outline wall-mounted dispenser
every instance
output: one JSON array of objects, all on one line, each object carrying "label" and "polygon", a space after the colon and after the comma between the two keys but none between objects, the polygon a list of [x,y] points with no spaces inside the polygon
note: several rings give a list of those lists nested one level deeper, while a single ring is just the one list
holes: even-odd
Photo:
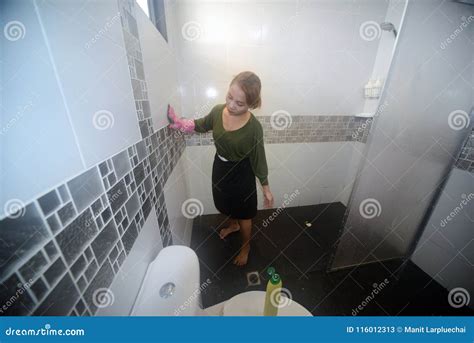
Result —
[{"label": "wall-mounted dispenser", "polygon": [[381,93],[383,83],[381,78],[377,77],[376,79],[371,78],[368,82],[364,87],[364,97],[367,98],[379,98]]}]

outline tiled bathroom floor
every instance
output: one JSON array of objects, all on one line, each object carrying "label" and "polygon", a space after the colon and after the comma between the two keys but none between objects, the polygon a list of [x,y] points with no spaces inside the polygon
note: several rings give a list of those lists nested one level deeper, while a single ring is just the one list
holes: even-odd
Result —
[{"label": "tiled bathroom floor", "polygon": [[[282,277],[283,287],[289,290],[293,299],[305,307],[314,315],[355,315],[354,310],[364,301],[364,309],[358,311],[357,315],[473,315],[474,313],[466,308],[456,309],[448,304],[447,291],[414,264],[410,263],[399,274],[391,274],[400,266],[400,261],[390,261],[383,263],[376,263],[329,273],[325,271],[331,249],[336,240],[338,231],[345,209],[341,203],[332,203],[284,209],[278,216],[265,227],[263,223],[275,210],[260,210],[253,221],[252,240],[248,264],[242,268],[231,264],[240,246],[240,233],[233,233],[224,240],[219,239],[218,231],[226,225],[225,216],[220,214],[200,216],[194,219],[191,246],[199,256],[201,272],[201,283],[209,278],[211,282],[202,291],[203,308],[207,308],[226,300],[240,293],[253,290],[266,290],[265,269],[273,265]],[[248,285],[247,273],[257,271],[261,276],[259,285]],[[365,302],[375,288],[380,289],[371,301]],[[305,221],[312,222],[311,228],[305,225]],[[384,287],[379,286],[384,282]]]}]

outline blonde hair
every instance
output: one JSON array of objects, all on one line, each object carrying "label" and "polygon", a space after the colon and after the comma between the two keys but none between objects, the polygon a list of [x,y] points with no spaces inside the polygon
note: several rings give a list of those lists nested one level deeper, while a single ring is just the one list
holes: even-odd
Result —
[{"label": "blonde hair", "polygon": [[231,81],[230,86],[235,83],[241,88],[244,93],[246,97],[246,101],[250,109],[260,108],[262,103],[261,98],[261,82],[259,77],[254,73],[250,71],[244,71],[235,76]]}]

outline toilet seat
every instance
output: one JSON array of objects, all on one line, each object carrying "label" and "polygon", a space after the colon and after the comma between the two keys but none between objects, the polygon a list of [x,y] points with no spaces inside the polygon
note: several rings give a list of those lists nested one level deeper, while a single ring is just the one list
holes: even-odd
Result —
[{"label": "toilet seat", "polygon": [[[264,305],[266,292],[262,291],[249,291],[237,295],[225,302],[223,310],[223,316],[263,316]],[[287,297],[288,304],[278,309],[278,316],[312,316],[312,314],[305,308],[294,300],[289,300]],[[281,297],[285,297],[283,293]]]}]

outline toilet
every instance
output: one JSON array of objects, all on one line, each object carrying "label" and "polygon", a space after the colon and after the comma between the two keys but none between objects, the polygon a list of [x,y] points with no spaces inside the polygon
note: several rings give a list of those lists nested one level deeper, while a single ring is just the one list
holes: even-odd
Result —
[{"label": "toilet", "polygon": [[188,247],[179,245],[174,245],[163,248],[149,265],[131,313],[132,316],[196,316],[205,315],[201,305],[200,282],[200,271],[198,258],[194,251]]},{"label": "toilet", "polygon": [[[162,249],[157,256],[149,265],[131,313],[134,316],[208,316],[211,311],[202,309],[201,292],[199,261],[195,252],[187,246],[174,245]],[[263,316],[263,306],[266,292],[260,291],[252,291],[239,294],[224,302],[213,306],[213,315],[234,316]],[[292,299],[285,307],[279,309],[279,315],[286,316],[311,316],[311,313]]]}]

